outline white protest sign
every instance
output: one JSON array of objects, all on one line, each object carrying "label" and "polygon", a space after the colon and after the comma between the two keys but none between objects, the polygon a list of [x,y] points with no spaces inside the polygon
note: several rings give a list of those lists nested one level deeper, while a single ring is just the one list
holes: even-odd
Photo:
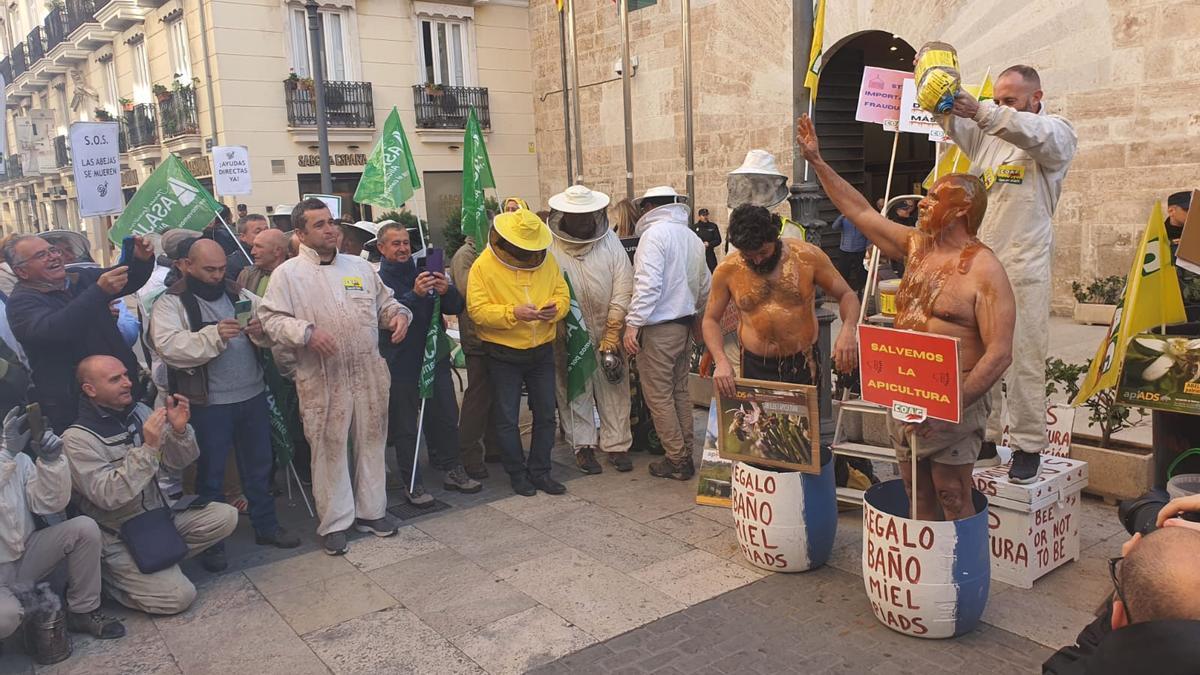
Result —
[{"label": "white protest sign", "polygon": [[252,188],[250,166],[247,147],[243,146],[216,146],[212,147],[214,191],[218,194],[224,196],[233,196],[251,194]]},{"label": "white protest sign", "polygon": [[935,132],[944,135],[933,114],[921,108],[916,102],[916,85],[914,79],[904,79],[902,84],[901,107],[901,114],[899,118],[899,129],[904,132],[921,134],[929,136],[933,141]]},{"label": "white protest sign", "polygon": [[341,203],[341,197],[337,195],[333,195],[313,193],[302,194],[302,199],[314,198],[323,202],[331,212],[332,218],[337,219],[341,218],[342,214]]},{"label": "white protest sign", "polygon": [[[1041,454],[1059,457],[1070,457],[1071,440],[1075,418],[1076,409],[1066,405],[1048,405],[1046,413],[1047,445]],[[1001,445],[1009,448],[1011,439],[1010,428],[1010,423],[1006,422],[1002,432]],[[1003,403],[1003,415],[1001,419],[1008,420],[1007,399]]]},{"label": "white protest sign", "polygon": [[119,124],[115,122],[74,122],[69,129],[69,144],[72,154],[72,166],[80,218],[112,215],[122,212],[125,204],[121,186],[121,175],[119,155]]}]

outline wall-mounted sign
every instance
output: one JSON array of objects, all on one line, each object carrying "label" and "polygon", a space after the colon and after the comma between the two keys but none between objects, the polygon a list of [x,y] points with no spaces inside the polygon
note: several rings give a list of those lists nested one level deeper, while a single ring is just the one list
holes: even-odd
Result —
[{"label": "wall-mounted sign", "polygon": [[[367,155],[362,153],[345,153],[330,155],[330,166],[365,166],[367,161]],[[303,154],[297,156],[297,162],[300,167],[319,167],[321,162],[318,154]]]}]

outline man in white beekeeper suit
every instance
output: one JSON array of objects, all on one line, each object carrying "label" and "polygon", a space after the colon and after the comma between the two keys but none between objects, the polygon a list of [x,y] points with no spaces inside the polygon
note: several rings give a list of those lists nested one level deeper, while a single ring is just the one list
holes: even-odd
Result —
[{"label": "man in white beekeeper suit", "polygon": [[[980,177],[988,191],[988,208],[978,232],[979,239],[996,253],[1007,273],[1016,297],[1017,312],[1013,345],[1013,363],[1002,381],[1007,384],[1010,445],[1014,452],[1009,478],[1012,483],[1027,484],[1037,481],[1041,452],[1046,446],[1045,365],[1049,344],[1049,323],[1053,245],[1052,218],[1078,141],[1068,120],[1046,112],[1038,72],[1029,66],[1015,65],[1003,71],[995,83],[993,100],[979,101],[961,90],[956,97],[951,113],[937,117],[940,125],[971,161],[969,172]],[[992,412],[986,436],[991,443],[998,441],[1004,425],[1000,410],[1001,382],[992,390]]]},{"label": "man in white beekeeper suit", "polygon": [[[550,213],[547,223],[555,238],[550,249],[571,286],[585,326],[596,350],[597,369],[588,380],[585,390],[572,400],[568,396],[568,375],[565,321],[560,323],[559,335],[555,346],[558,360],[556,390],[558,406],[566,437],[575,453],[577,465],[584,474],[601,474],[602,468],[596,458],[597,449],[607,453],[609,464],[624,473],[633,469],[628,453],[632,443],[630,423],[630,389],[620,348],[620,341],[633,289],[633,268],[617,234],[609,227],[607,215],[609,196],[580,185],[575,185],[549,199]],[[599,413],[600,427],[598,434],[593,411]]]},{"label": "man in white beekeeper suit", "polygon": [[[351,527],[380,536],[393,536],[399,528],[386,513],[385,463],[384,454],[390,374],[378,348],[378,330],[390,331],[392,344],[402,341],[412,313],[400,304],[365,259],[337,253],[338,227],[325,204],[316,199],[305,199],[293,209],[292,221],[301,241],[300,254],[277,267],[258,313],[265,332],[278,345],[296,351],[295,377],[305,433],[312,448],[313,489],[320,521],[317,530],[327,554],[340,555],[348,551],[346,532]],[[353,489],[348,464],[348,441],[352,442],[355,464]]]}]

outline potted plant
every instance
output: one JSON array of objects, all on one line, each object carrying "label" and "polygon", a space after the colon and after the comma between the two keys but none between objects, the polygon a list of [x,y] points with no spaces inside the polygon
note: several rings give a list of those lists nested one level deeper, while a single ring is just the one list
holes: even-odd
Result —
[{"label": "potted plant", "polygon": [[122,107],[125,112],[129,112],[133,110],[134,104],[132,100],[127,98],[119,98],[119,103]]},{"label": "potted plant", "polygon": [[1125,284],[1125,278],[1120,276],[1112,276],[1095,280],[1086,286],[1077,281],[1072,283],[1072,291],[1076,300],[1074,312],[1074,320],[1081,324],[1094,324],[1107,325],[1111,324],[1117,304],[1120,300]]},{"label": "potted plant", "polygon": [[301,77],[298,81],[298,86],[299,90],[306,92],[310,94],[315,94],[315,81],[309,77]]},{"label": "potted plant", "polygon": [[1188,322],[1193,322],[1200,321],[1200,276],[1185,271],[1180,276],[1181,286],[1181,290],[1187,318]]},{"label": "potted plant", "polygon": [[105,109],[100,107],[94,109],[94,114],[97,121],[108,122],[113,120],[112,114]]},{"label": "potted plant", "polygon": [[294,69],[289,69],[289,74],[287,78],[283,80],[286,89],[290,91],[295,91],[298,87],[300,79]]},{"label": "potted plant", "polygon": [[439,97],[443,95],[445,90],[443,85],[441,84],[430,82],[425,82],[425,93],[431,97]]},{"label": "potted plant", "polygon": [[171,90],[161,84],[154,84],[152,87],[152,92],[160,103],[170,99],[172,95]]},{"label": "potted plant", "polygon": [[[1084,434],[1071,434],[1071,458],[1089,463],[1088,492],[1111,500],[1135,498],[1145,493],[1153,484],[1153,455],[1150,447],[1112,439],[1115,433],[1142,425],[1148,417],[1142,408],[1130,408],[1117,401],[1115,389],[1110,388],[1099,391],[1084,403],[1090,427],[1099,430],[1099,436]],[[1056,358],[1046,360],[1047,394],[1058,393],[1060,385],[1069,400],[1073,400],[1079,392],[1081,378],[1087,375],[1091,360],[1082,364],[1070,364]]]}]

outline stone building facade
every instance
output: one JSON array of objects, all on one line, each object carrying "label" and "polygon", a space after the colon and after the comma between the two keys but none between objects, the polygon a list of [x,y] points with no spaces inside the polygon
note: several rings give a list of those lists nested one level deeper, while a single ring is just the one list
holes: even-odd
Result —
[{"label": "stone building facade", "polygon": [[[1071,119],[1079,136],[1079,151],[1066,183],[1055,221],[1055,309],[1070,311],[1070,282],[1114,274],[1124,275],[1154,202],[1175,191],[1200,186],[1200,117],[1191,94],[1200,84],[1200,4],[1190,0],[1089,0],[993,2],[989,0],[870,1],[852,2],[829,0],[824,35],[827,60],[871,31],[895,38],[904,52],[935,38],[956,45],[969,82],[1019,62],[1040,70],[1048,109]],[[724,214],[725,174],[739,165],[747,149],[760,146],[774,152],[786,174],[791,168],[792,89],[791,2],[779,0],[691,0],[697,205]],[[667,182],[682,189],[685,179],[682,91],[681,0],[656,0],[631,11],[631,54],[639,60],[633,83],[633,123],[636,191]],[[622,197],[625,189],[621,85],[613,70],[620,57],[619,21],[611,3],[580,3],[577,18],[585,180]],[[531,2],[535,102],[541,195],[554,194],[565,182],[558,27],[553,0]],[[890,151],[890,137],[863,132],[866,171],[869,175],[872,158]]]},{"label": "stone building facade", "polygon": [[[0,224],[6,232],[56,228],[89,231],[95,252],[104,252],[102,223],[78,219],[66,133],[71,122],[93,120],[102,113],[119,121],[122,129],[122,184],[127,196],[172,152],[178,155],[201,182],[212,188],[209,143],[248,146],[254,192],[224,202],[246,204],[251,213],[289,212],[303,192],[319,192],[316,116],[304,2],[296,0],[31,0],[3,7],[0,70],[7,84],[8,173],[0,179]],[[362,168],[393,105],[399,109],[424,187],[407,207],[433,223],[433,232],[460,206],[463,129],[469,105],[478,110],[500,193],[525,195],[538,206],[527,0],[321,0],[319,11],[324,28],[330,150],[334,187],[347,209]],[[18,119],[49,114],[51,141],[39,162],[22,153],[15,134]],[[201,11],[205,12],[207,35],[202,36]],[[368,215],[355,207],[350,217]]]}]

